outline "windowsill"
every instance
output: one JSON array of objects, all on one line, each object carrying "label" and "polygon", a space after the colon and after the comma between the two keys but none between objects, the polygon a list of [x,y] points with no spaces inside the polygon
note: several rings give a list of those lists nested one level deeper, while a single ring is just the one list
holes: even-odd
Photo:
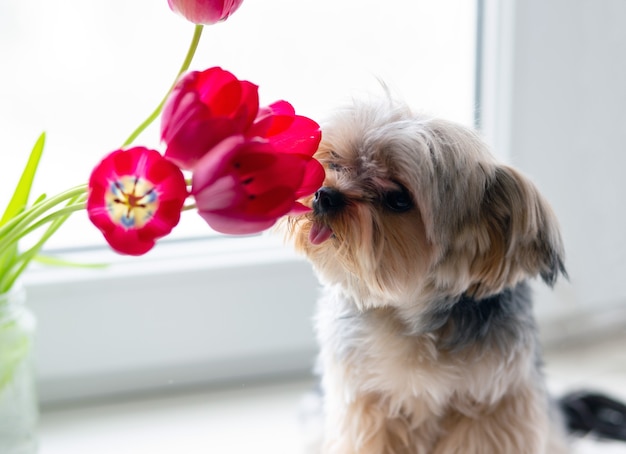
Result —
[{"label": "windowsill", "polygon": [[199,236],[189,238],[163,239],[146,255],[135,257],[121,255],[114,252],[101,240],[101,246],[48,250],[49,255],[57,256],[78,266],[60,267],[39,265],[35,264],[29,271],[25,279],[26,286],[37,286],[51,284],[61,284],[84,280],[107,280],[118,277],[137,276],[202,269],[225,268],[250,264],[291,261],[303,261],[291,249],[285,245],[278,234],[266,234],[232,237],[219,235]]},{"label": "windowsill", "polygon": [[279,235],[164,242],[144,257],[127,258],[102,250],[86,251],[63,257],[81,263],[107,262],[111,265],[104,269],[64,268],[33,269],[25,279],[29,303],[39,321],[36,354],[41,400],[46,403],[132,393],[224,382],[234,378],[273,377],[283,374],[305,373],[311,370],[315,349],[311,320],[319,286],[309,265],[281,242]]},{"label": "windowsill", "polygon": [[[314,387],[314,379],[304,378],[290,381],[258,383],[235,380],[228,389],[209,389],[158,395],[140,399],[99,403],[85,406],[49,409],[43,412],[41,434],[41,454],[98,454],[102,453],[131,454],[146,452],[153,454],[170,454],[178,451],[187,454],[204,454],[210,452],[236,453],[301,454],[306,439],[313,433],[301,425],[302,398]],[[626,353],[623,348],[626,334],[589,345],[548,350],[546,356],[548,378],[550,387],[557,395],[565,391],[582,387],[601,390],[626,401],[623,385],[626,381]],[[617,454],[626,452],[626,444],[599,442],[592,439],[577,440],[573,454]]]},{"label": "windowsill", "polygon": [[138,453],[167,454],[177,453],[192,454],[221,453],[296,454],[302,451],[302,432],[298,422],[299,403],[302,398],[314,385],[310,378],[295,381],[249,385],[245,382],[238,382],[229,389],[197,391],[121,402],[107,402],[86,406],[46,411],[42,416],[40,454],[110,454],[134,454]]}]

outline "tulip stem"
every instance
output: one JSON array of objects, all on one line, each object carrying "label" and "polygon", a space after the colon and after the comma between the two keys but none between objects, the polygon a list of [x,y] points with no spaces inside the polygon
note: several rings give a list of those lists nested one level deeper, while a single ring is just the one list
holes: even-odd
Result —
[{"label": "tulip stem", "polygon": [[193,36],[185,58],[180,68],[173,83],[159,104],[155,109],[131,134],[122,145],[122,149],[129,145],[159,116],[166,101],[170,93],[176,84],[180,76],[187,71],[190,66],[198,46],[203,30],[203,25],[199,24],[195,26],[195,27]]},{"label": "tulip stem", "polygon": [[[45,218],[33,227],[39,227],[47,222],[51,223],[41,237],[31,248],[20,254],[11,265],[12,270],[9,270],[0,282],[1,288],[5,291],[13,286],[15,282],[23,272],[31,261],[37,256],[39,252],[47,241],[63,224],[70,216],[74,212],[86,208],[83,201],[84,195],[79,194],[72,198],[64,209],[61,209]],[[29,229],[23,232],[27,233],[33,229]]]},{"label": "tulip stem", "polygon": [[[86,185],[81,185],[57,195],[49,199],[44,199],[20,213],[0,228],[0,256],[20,239],[35,229],[46,223],[54,220],[58,218],[62,219],[59,225],[74,211],[84,208],[84,202],[86,198]],[[68,201],[70,201],[66,209],[51,214],[46,217],[44,222],[38,221],[45,215],[62,203]]]}]

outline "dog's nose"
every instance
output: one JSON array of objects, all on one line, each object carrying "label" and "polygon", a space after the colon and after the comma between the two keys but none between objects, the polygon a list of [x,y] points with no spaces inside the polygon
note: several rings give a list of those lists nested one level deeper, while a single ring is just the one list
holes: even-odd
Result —
[{"label": "dog's nose", "polygon": [[329,187],[322,187],[315,193],[313,203],[313,209],[316,214],[329,214],[336,213],[345,206],[345,199],[341,192],[336,189]]}]

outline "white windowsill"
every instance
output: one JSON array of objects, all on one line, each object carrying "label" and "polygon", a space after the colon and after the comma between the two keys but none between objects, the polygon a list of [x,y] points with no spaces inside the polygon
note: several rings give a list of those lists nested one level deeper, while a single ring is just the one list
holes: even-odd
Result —
[{"label": "white windowsill", "polygon": [[105,269],[42,268],[31,271],[25,280],[28,293],[28,303],[38,318],[37,363],[41,401],[46,403],[209,383],[223,383],[242,377],[267,377],[308,373],[312,367],[316,350],[311,321],[318,285],[310,266],[283,243],[279,236],[257,236],[242,238],[211,238],[199,240],[165,242],[143,258],[129,258],[99,251],[83,251],[67,258],[83,263],[108,261],[112,264]]},{"label": "white windowsill", "polygon": [[[229,388],[216,388],[157,395],[131,400],[123,400],[95,403],[85,406],[47,409],[42,416],[41,439],[41,454],[134,454],[138,453],[167,454],[182,452],[186,454],[225,453],[286,454],[301,454],[306,441],[316,433],[314,425],[303,425],[303,401],[315,385],[315,380],[307,379],[258,383],[241,380]],[[623,385],[626,381],[626,354],[623,348],[626,337],[625,333],[618,337],[580,347],[548,349],[546,356],[546,372],[551,390],[558,396],[569,390],[584,388],[599,390],[626,401]],[[601,442],[589,438],[577,440],[572,454],[626,454],[626,443]]]}]

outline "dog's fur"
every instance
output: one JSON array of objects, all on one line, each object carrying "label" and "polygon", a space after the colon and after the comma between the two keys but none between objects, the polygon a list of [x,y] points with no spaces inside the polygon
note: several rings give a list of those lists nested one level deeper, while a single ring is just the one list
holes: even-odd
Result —
[{"label": "dog's fur", "polygon": [[323,129],[323,140],[316,156],[327,168],[324,186],[310,201],[313,212],[289,219],[289,236],[312,263],[325,289],[319,302],[316,327],[321,350],[319,359],[324,399],[325,428],[322,449],[323,453],[360,454],[438,453],[445,454],[559,453],[568,451],[563,427],[546,391],[541,369],[541,358],[527,281],[538,275],[551,286],[564,271],[562,244],[555,216],[534,185],[518,171],[497,162],[477,134],[459,124],[418,114],[398,102],[388,101],[357,103],[337,113]]}]

